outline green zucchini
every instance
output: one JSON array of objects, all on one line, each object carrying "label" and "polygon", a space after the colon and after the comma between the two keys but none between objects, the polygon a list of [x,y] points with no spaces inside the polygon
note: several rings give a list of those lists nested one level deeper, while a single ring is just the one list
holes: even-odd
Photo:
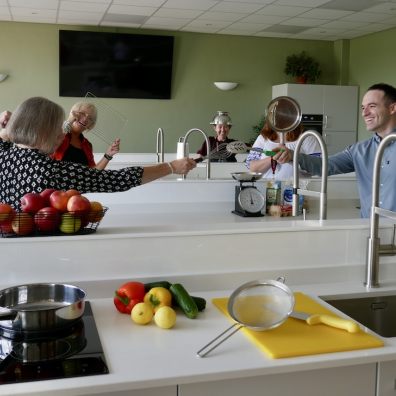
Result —
[{"label": "green zucchini", "polygon": [[171,283],[167,281],[163,280],[164,281],[157,281],[146,283],[145,284],[145,291],[147,292],[151,289],[155,287],[164,287],[162,288],[170,289]]},{"label": "green zucchini", "polygon": [[191,296],[192,298],[195,302],[197,306],[199,312],[204,311],[206,307],[206,300],[204,298],[196,296]]},{"label": "green zucchini", "polygon": [[169,289],[171,292],[173,297],[177,304],[188,318],[193,319],[197,318],[198,312],[198,308],[196,303],[186,290],[183,285],[179,284],[172,284]]}]

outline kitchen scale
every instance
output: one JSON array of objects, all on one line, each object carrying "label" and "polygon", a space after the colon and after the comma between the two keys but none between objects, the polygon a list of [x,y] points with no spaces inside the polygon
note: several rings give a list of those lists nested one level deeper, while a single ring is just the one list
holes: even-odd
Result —
[{"label": "kitchen scale", "polygon": [[263,175],[262,173],[250,172],[239,172],[235,173],[232,173],[232,177],[239,182],[239,185],[235,186],[235,209],[231,212],[242,217],[261,217],[265,215],[262,212],[265,206],[265,201],[264,197],[254,184],[254,182],[260,179]]}]

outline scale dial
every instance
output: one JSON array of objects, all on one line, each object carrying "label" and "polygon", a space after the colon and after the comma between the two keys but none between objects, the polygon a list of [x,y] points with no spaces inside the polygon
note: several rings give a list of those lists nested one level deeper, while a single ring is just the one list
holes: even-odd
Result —
[{"label": "scale dial", "polygon": [[264,196],[254,187],[244,187],[240,192],[238,199],[239,204],[242,209],[249,213],[256,213],[261,212],[265,204]]}]

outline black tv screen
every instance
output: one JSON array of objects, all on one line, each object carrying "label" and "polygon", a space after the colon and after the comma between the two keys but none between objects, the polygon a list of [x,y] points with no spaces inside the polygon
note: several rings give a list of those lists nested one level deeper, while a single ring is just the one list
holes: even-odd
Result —
[{"label": "black tv screen", "polygon": [[173,36],[146,35],[59,30],[59,95],[69,97],[84,97],[88,91],[98,97],[119,98],[169,99],[171,95],[172,67],[173,53]]}]

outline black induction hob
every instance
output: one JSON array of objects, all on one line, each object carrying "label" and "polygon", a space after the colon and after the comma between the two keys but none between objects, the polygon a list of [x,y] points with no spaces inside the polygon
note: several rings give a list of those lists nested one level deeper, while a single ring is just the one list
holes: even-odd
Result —
[{"label": "black induction hob", "polygon": [[52,334],[12,334],[4,333],[0,334],[0,385],[24,382],[95,375],[109,373],[90,303],[86,302],[82,318],[60,333]]}]

